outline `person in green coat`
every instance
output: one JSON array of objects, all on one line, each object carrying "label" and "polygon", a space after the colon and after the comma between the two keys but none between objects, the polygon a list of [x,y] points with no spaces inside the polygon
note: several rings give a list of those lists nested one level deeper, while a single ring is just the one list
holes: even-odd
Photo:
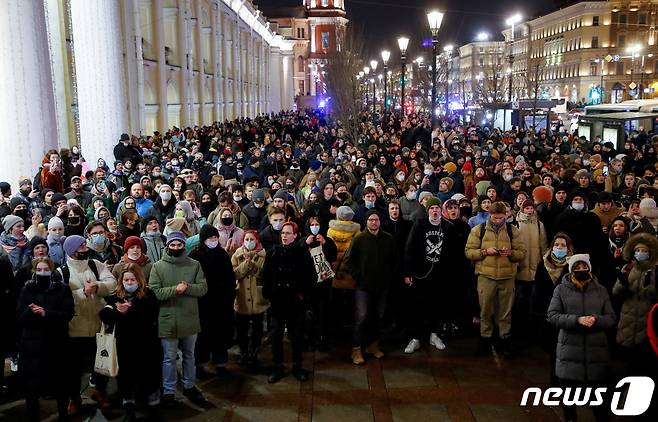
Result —
[{"label": "person in green coat", "polygon": [[159,319],[159,336],[162,342],[164,354],[163,367],[163,405],[174,405],[177,380],[176,359],[179,346],[183,357],[182,361],[184,394],[192,403],[201,404],[205,403],[205,399],[195,384],[196,371],[194,353],[197,334],[201,331],[198,308],[198,299],[207,293],[207,285],[204,273],[199,262],[188,257],[185,251],[185,236],[180,232],[170,232],[167,238],[166,248],[161,260],[153,264],[150,274],[149,287],[155,294],[160,304]]}]

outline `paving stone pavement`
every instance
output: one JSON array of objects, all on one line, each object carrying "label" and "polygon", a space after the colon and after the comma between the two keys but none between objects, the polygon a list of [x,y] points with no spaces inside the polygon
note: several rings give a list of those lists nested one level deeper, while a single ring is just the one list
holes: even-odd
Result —
[{"label": "paving stone pavement", "polygon": [[[561,411],[555,408],[518,406],[524,389],[530,386],[546,387],[548,383],[548,357],[539,349],[523,350],[515,359],[505,360],[494,355],[487,357],[472,357],[471,353],[475,345],[474,337],[449,341],[445,351],[429,350],[426,345],[413,355],[404,355],[402,344],[383,344],[387,356],[381,360],[370,358],[363,367],[355,367],[349,360],[349,347],[337,348],[328,353],[312,352],[304,354],[305,365],[313,374],[308,382],[300,383],[290,375],[274,385],[267,383],[267,367],[264,362],[261,373],[252,373],[234,364],[229,365],[229,375],[221,380],[215,377],[197,383],[210,402],[205,409],[193,405],[182,398],[175,407],[151,416],[151,420],[184,422],[225,421],[267,421],[360,422],[475,421],[479,422],[544,421],[560,421]],[[24,421],[24,403],[17,397],[6,398],[0,404],[0,421]],[[45,421],[56,421],[54,401],[42,401],[42,416]],[[123,421],[122,411],[117,407],[102,413],[107,421]],[[85,415],[72,419],[83,422],[95,410],[89,401]],[[590,410],[580,410],[581,421],[593,420]],[[263,353],[262,360],[266,363],[270,353]],[[139,415],[147,417],[141,409]]]}]

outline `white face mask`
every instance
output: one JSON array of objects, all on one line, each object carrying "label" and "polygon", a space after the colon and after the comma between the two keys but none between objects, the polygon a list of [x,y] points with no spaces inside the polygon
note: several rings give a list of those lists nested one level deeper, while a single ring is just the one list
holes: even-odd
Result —
[{"label": "white face mask", "polygon": [[135,261],[139,259],[141,255],[141,253],[139,252],[128,252],[127,255],[129,259]]},{"label": "white face mask", "polygon": [[276,222],[271,224],[274,230],[279,231],[280,231],[283,225],[283,222]]},{"label": "white face mask", "polygon": [[204,244],[210,249],[214,249],[218,246],[219,242],[218,240],[211,240],[209,239],[204,242]]},{"label": "white face mask", "polygon": [[313,235],[317,235],[318,234],[320,230],[320,226],[316,226],[314,225],[315,226],[310,226],[310,230]]},{"label": "white face mask", "polygon": [[244,242],[244,246],[247,250],[251,250],[255,249],[256,245],[256,241],[254,240],[245,240]]},{"label": "white face mask", "polygon": [[416,191],[412,192],[407,192],[406,197],[409,201],[417,199],[416,198]]},{"label": "white face mask", "polygon": [[425,169],[424,171],[424,175],[429,176],[431,176],[433,173],[433,171],[429,169]]},{"label": "white face mask", "polygon": [[403,182],[405,179],[405,175],[403,174],[399,174],[397,177],[398,181],[399,181]]},{"label": "white face mask", "polygon": [[160,195],[161,199],[166,202],[167,201],[168,201],[171,199],[172,193],[168,191],[164,191],[166,192],[161,192]]}]

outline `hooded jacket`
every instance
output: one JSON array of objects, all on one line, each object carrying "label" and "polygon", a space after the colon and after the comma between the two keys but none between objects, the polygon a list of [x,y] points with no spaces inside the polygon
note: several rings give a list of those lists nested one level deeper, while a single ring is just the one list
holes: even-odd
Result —
[{"label": "hooded jacket", "polygon": [[[583,290],[579,290],[570,279],[572,273],[567,273],[560,284],[555,289],[547,313],[547,320],[554,326],[559,329],[556,364],[556,374],[558,378],[582,382],[601,381],[605,380],[608,374],[609,355],[608,344],[605,331],[615,325],[616,317],[607,290],[594,279]],[[578,323],[578,316],[591,315],[597,319],[593,327],[584,327]]]},{"label": "hooded jacket", "polygon": [[236,291],[237,289],[234,306],[234,310],[239,314],[247,315],[260,314],[264,312],[269,308],[270,304],[262,295],[262,271],[265,263],[266,251],[262,249],[255,253],[250,261],[246,261],[246,254],[250,253],[241,245],[232,256],[231,261],[237,284]]},{"label": "hooded jacket", "polygon": [[519,263],[516,279],[523,281],[533,281],[539,264],[547,249],[547,235],[546,230],[542,222],[537,220],[536,213],[530,216],[520,211],[517,215],[517,219],[519,231],[519,241],[525,245],[526,249],[526,253],[523,259]]},{"label": "hooded jacket", "polygon": [[331,220],[329,223],[329,228],[327,232],[327,237],[332,239],[336,245],[337,253],[336,260],[333,264],[335,275],[333,282],[333,288],[346,288],[353,289],[355,285],[354,280],[348,271],[344,268],[344,256],[352,241],[356,234],[360,232],[360,228],[359,224],[352,221]]},{"label": "hooded jacket", "polygon": [[[613,295],[623,300],[619,321],[616,340],[618,344],[628,347],[632,347],[648,342],[647,331],[647,320],[650,310],[658,300],[658,295],[656,289],[656,265],[658,261],[658,238],[646,233],[640,233],[632,236],[626,243],[623,250],[623,256],[626,261],[633,262],[633,266],[629,273],[622,272],[613,289]],[[643,244],[649,248],[649,259],[641,264],[633,258],[635,247],[639,244]]]},{"label": "hooded jacket", "polygon": [[[198,299],[207,293],[207,286],[205,276],[200,263],[190,258],[184,254],[178,257],[174,257],[165,252],[161,260],[153,264],[150,275],[149,288],[153,290],[160,304],[159,321],[159,336],[163,338],[182,338],[197,334],[201,331],[198,306]],[[181,295],[176,293],[176,287],[182,281],[188,282],[188,289]]]},{"label": "hooded jacket", "polygon": [[[468,259],[475,263],[475,273],[494,280],[502,280],[515,278],[517,270],[517,263],[523,259],[526,253],[526,246],[518,240],[520,235],[518,227],[512,226],[512,239],[509,238],[508,231],[505,227],[501,227],[497,232],[492,225],[490,219],[483,224],[473,227],[469,235],[465,248],[465,254]],[[483,255],[482,251],[489,248],[504,249],[511,249],[512,253],[509,257],[497,256],[487,256]],[[480,230],[485,230],[484,235],[480,241]]]}]

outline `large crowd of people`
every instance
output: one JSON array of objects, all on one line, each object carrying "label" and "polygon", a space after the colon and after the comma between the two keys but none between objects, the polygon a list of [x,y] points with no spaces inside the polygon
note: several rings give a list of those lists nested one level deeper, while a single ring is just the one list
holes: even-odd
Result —
[{"label": "large crowd of people", "polygon": [[[2,315],[0,357],[11,359],[31,421],[39,421],[39,402],[43,397],[56,398],[61,421],[80,412],[83,375],[90,374],[91,397],[102,410],[113,405],[107,393],[108,377],[95,371],[96,336],[102,329],[115,333],[119,369],[117,380],[119,400],[130,418],[137,406],[164,408],[175,406],[179,376],[186,399],[202,406],[206,399],[196,384],[197,377],[227,375],[230,348],[239,345],[238,365],[256,371],[264,345],[271,347],[273,363],[266,382],[274,383],[286,376],[284,342],[286,335],[292,347],[291,374],[302,382],[309,379],[302,352],[349,344],[353,364],[384,358],[389,338],[403,339],[403,352],[411,354],[423,347],[445,350],[453,337],[479,329],[476,354],[511,358],[532,343],[544,347],[551,361],[551,385],[596,385],[608,382],[611,351],[627,364],[627,374],[658,376],[656,267],[658,262],[658,218],[657,135],[638,127],[620,146],[572,134],[518,129],[507,131],[445,121],[432,130],[429,120],[419,113],[406,116],[361,114],[359,139],[350,139],[338,119],[309,109],[172,130],[143,137],[122,134],[114,150],[114,162],[83,156],[79,147],[47,151],[32,175],[0,182],[0,311]],[[575,409],[564,407],[566,419],[574,421]],[[598,420],[607,418],[602,405],[594,411]]]}]

